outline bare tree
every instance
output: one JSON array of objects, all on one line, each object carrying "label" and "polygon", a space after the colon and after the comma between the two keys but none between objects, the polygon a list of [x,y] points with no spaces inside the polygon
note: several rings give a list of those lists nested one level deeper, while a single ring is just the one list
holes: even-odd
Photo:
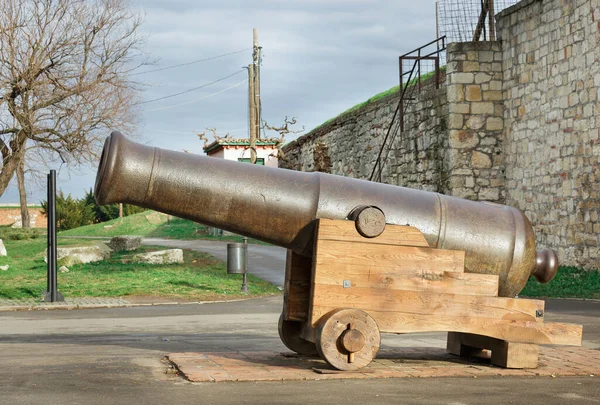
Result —
[{"label": "bare tree", "polygon": [[131,131],[135,125],[138,112],[136,106],[139,84],[128,79],[128,73],[146,62],[140,59],[143,40],[137,33],[142,19],[126,5],[126,0],[1,0],[0,5],[0,152],[2,160],[0,171],[0,195],[2,195],[18,168],[22,168],[27,156],[34,152],[38,161],[49,162],[59,160],[73,167],[92,161],[97,157],[101,144],[109,129],[117,127]]},{"label": "bare tree", "polygon": [[284,152],[282,151],[282,147],[285,142],[285,136],[291,133],[296,134],[303,132],[306,128],[303,126],[298,130],[290,129],[290,125],[297,125],[297,120],[295,116],[290,119],[286,116],[283,124],[277,127],[269,125],[265,120],[263,125],[266,129],[274,131],[279,133],[279,139],[275,138],[268,138],[268,140],[277,142],[276,146],[277,150],[277,158],[280,160],[285,160],[286,158]]},{"label": "bare tree", "polygon": [[21,219],[22,228],[29,229],[31,226],[29,213],[27,205],[27,198],[25,186],[25,162],[21,161],[16,170],[17,179],[20,199]]}]

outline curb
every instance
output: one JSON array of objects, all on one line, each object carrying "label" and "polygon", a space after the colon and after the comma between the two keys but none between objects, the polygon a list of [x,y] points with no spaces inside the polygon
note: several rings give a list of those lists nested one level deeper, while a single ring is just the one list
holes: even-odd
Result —
[{"label": "curb", "polygon": [[128,302],[118,303],[79,304],[61,303],[52,303],[48,304],[44,303],[38,303],[19,305],[2,305],[0,302],[0,312],[33,311],[64,310],[92,309],[103,308],[118,308],[141,307],[157,306],[176,305],[199,305],[219,303],[224,303],[244,301],[257,298],[264,298],[262,297],[252,297],[232,300],[212,301],[195,301],[175,302],[137,303]]}]

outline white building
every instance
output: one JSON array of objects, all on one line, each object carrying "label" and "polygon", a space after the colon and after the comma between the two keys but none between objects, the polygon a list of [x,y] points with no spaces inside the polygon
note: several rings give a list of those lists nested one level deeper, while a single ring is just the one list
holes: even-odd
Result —
[{"label": "white building", "polygon": [[[222,138],[212,142],[204,147],[204,151],[208,156],[243,162],[250,162],[250,145],[249,140],[245,138],[241,139],[232,139]],[[256,141],[257,164],[263,165],[278,168],[277,150],[278,140],[263,139]]]}]

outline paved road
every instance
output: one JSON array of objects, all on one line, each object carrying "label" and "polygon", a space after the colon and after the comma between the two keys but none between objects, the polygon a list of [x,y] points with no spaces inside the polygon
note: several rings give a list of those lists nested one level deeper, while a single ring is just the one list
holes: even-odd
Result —
[{"label": "paved road", "polygon": [[[286,259],[286,250],[280,247],[265,245],[250,244],[248,250],[248,269],[250,273],[277,286],[283,287],[284,282],[284,275]],[[221,260],[226,261],[227,257],[227,242],[200,240],[175,240],[152,238],[143,238],[143,244],[150,245],[157,245],[175,248],[182,248],[200,251],[210,254]]]},{"label": "paved road", "polygon": [[[547,405],[557,403],[595,404],[600,400],[600,385],[598,378],[458,379],[441,379],[310,381],[259,383],[216,383],[192,384],[164,371],[168,368],[160,361],[165,354],[181,351],[284,350],[277,335],[276,325],[281,307],[281,296],[240,302],[70,311],[0,312],[0,403],[13,405],[48,404],[145,404],[333,404],[346,402],[372,404],[407,403],[440,404],[499,404],[522,403]],[[549,301],[546,320],[584,323],[585,346],[600,348],[600,302]],[[384,334],[383,347],[419,346],[424,347],[444,347],[444,334],[414,334],[401,336]]]}]

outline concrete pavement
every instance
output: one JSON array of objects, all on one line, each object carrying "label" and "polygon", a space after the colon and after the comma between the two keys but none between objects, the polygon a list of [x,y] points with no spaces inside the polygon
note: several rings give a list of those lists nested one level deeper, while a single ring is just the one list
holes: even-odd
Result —
[{"label": "concrete pavement", "polygon": [[[27,404],[163,404],[167,403],[188,404],[319,404],[349,401],[373,404],[407,403],[442,404],[496,404],[519,403],[541,404],[566,403],[598,403],[600,392],[598,377],[576,378],[507,378],[411,379],[273,382],[269,383],[190,383],[172,374],[167,374],[168,365],[161,361],[165,354],[175,352],[208,352],[285,350],[277,335],[277,320],[281,307],[281,296],[228,303],[175,305],[70,311],[52,311],[10,312],[0,313],[0,355],[2,359],[0,370],[0,404],[22,405]],[[548,321],[584,323],[585,347],[600,348],[600,303],[557,300],[548,302],[546,317]],[[383,334],[382,349],[402,347],[444,347],[445,334],[425,334],[395,335]]]},{"label": "concrete pavement", "polygon": [[[286,256],[286,250],[280,247],[267,245],[249,244],[248,251],[248,269],[250,273],[277,286],[282,287],[284,283]],[[227,242],[203,240],[177,240],[153,238],[144,238],[142,243],[146,245],[155,245],[194,250],[210,254],[220,260],[227,261]]]}]

